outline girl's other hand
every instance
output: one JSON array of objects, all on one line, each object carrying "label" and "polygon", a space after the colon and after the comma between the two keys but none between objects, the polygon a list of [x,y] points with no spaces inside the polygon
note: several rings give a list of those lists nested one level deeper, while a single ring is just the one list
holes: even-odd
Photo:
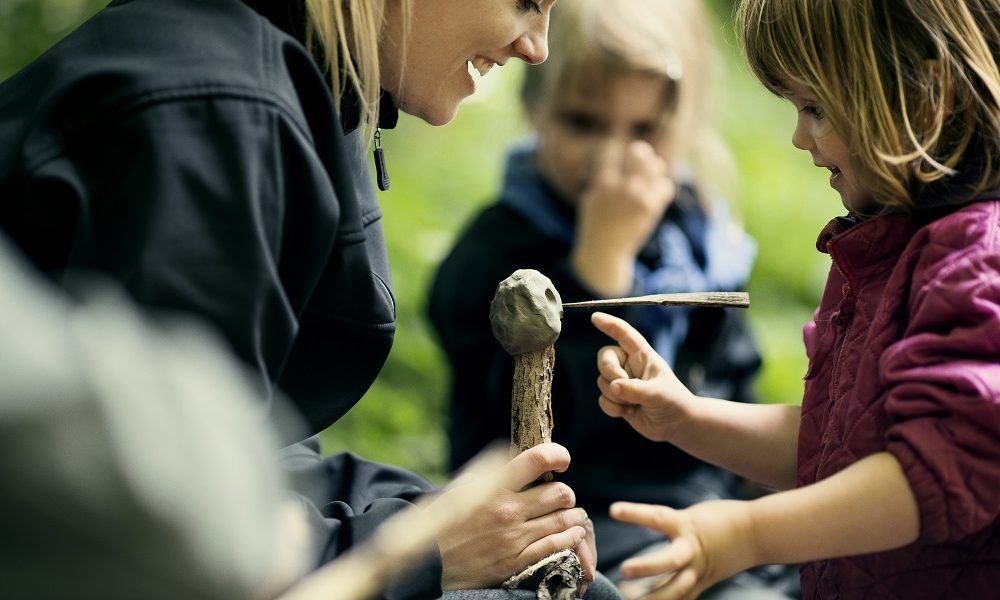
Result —
[{"label": "girl's other hand", "polygon": [[750,515],[746,502],[724,500],[700,503],[684,510],[676,510],[663,506],[618,502],[611,506],[610,513],[616,520],[650,528],[665,534],[672,541],[666,549],[626,560],[621,567],[622,575],[628,579],[656,577],[645,589],[650,591],[643,598],[658,600],[687,600],[697,598],[705,589],[718,582],[757,564]]},{"label": "girl's other hand", "polygon": [[594,325],[617,342],[618,346],[605,346],[598,351],[598,386],[601,392],[599,403],[602,410],[610,416],[624,419],[639,433],[654,441],[669,441],[673,436],[672,432],[682,425],[687,417],[689,407],[695,397],[679,380],[670,368],[639,332],[624,320],[604,313],[596,312],[590,317]]}]

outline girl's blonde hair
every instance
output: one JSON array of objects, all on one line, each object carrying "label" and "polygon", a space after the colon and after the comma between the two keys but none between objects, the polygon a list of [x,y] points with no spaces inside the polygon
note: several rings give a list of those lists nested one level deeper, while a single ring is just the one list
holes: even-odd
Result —
[{"label": "girl's blonde hair", "polygon": [[[381,74],[379,66],[379,48],[386,17],[387,0],[306,0],[307,16],[307,43],[314,54],[323,56],[325,69],[331,81],[335,106],[339,112],[346,91],[350,87],[359,104],[361,125],[364,130],[373,131],[377,125],[381,91]],[[413,0],[390,0],[399,3],[404,27],[404,36],[407,29]]]},{"label": "girl's blonde hair", "polygon": [[673,156],[688,158],[697,171],[706,171],[711,164],[717,180],[730,178],[717,176],[719,165],[729,165],[730,175],[735,172],[731,156],[711,123],[711,88],[717,59],[709,20],[700,0],[561,0],[551,17],[549,33],[550,56],[546,62],[527,68],[521,91],[521,98],[526,111],[533,115],[542,115],[558,105],[561,94],[570,89],[594,85],[599,90],[616,76],[626,73],[644,73],[660,77],[666,82],[667,96],[661,119]]},{"label": "girl's blonde hair", "polygon": [[914,201],[931,183],[942,180],[952,202],[960,203],[1000,186],[1000,0],[743,0],[736,15],[746,57],[757,78],[773,92],[782,96],[789,81],[810,88],[836,131],[841,133],[851,151],[855,167],[864,173],[875,200],[884,206],[911,210],[919,205]]}]

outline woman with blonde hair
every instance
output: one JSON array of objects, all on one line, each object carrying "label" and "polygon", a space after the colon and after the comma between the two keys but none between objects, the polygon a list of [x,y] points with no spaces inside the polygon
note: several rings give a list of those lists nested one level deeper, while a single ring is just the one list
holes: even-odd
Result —
[{"label": "woman with blonde hair", "polygon": [[[461,100],[475,91],[471,68],[484,73],[514,58],[535,64],[546,59],[548,17],[555,0],[116,0],[0,87],[0,225],[39,269],[60,282],[73,273],[92,269],[118,281],[146,309],[191,314],[216,329],[253,372],[261,391],[286,394],[301,413],[306,429],[294,440],[314,435],[339,419],[363,396],[385,362],[395,329],[395,306],[367,152],[374,147],[380,187],[389,184],[378,129],[392,125],[399,109],[437,125],[451,121]],[[522,490],[542,472],[566,470],[570,454],[553,444],[535,448],[509,462],[506,487],[485,511],[437,539],[439,552],[388,587],[391,598],[452,597],[454,590],[492,587],[551,552],[574,547],[582,560],[585,583],[593,579],[595,557],[592,528],[567,485],[553,482]],[[322,458],[315,436],[288,448],[283,459],[310,514],[316,566],[344,552],[431,487],[417,475],[346,454]]]}]

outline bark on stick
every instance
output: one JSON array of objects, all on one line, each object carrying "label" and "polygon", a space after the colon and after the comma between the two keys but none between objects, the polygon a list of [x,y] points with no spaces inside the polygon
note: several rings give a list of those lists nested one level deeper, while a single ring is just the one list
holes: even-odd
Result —
[{"label": "bark on stick", "polygon": [[[558,293],[548,278],[534,270],[519,270],[499,284],[489,312],[494,335],[513,359],[513,373],[511,421],[511,454],[515,455],[538,444],[550,442],[554,424],[551,406],[551,390],[555,355],[554,344],[561,330],[562,304]],[[575,597],[582,574],[579,557],[569,549],[547,557],[503,583],[504,588],[534,587],[539,600],[568,600]],[[544,481],[552,481],[552,473],[548,472],[540,478]]]},{"label": "bark on stick", "polygon": [[[518,354],[513,357],[513,382],[511,400],[511,455],[514,456],[527,449],[542,443],[551,442],[551,434],[554,426],[551,405],[551,389],[555,354],[553,344],[541,350]],[[545,481],[552,481],[552,472],[547,472],[541,477]]]}]

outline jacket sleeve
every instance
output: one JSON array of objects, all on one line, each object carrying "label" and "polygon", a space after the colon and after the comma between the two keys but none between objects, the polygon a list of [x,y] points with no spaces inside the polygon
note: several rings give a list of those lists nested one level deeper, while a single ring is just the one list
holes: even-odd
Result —
[{"label": "jacket sleeve", "polygon": [[996,501],[997,482],[1000,478],[1000,295],[1000,256],[995,249],[980,249],[955,256],[934,271],[925,284],[915,280],[915,290],[910,302],[910,319],[904,338],[887,349],[880,362],[888,389],[886,411],[891,424],[888,433],[888,450],[899,459],[919,505],[922,538],[936,542],[960,539],[980,530],[1000,517],[1000,505]]},{"label": "jacket sleeve", "polygon": [[[282,464],[306,509],[318,564],[329,562],[370,536],[382,522],[412,505],[416,498],[433,489],[426,480],[406,470],[365,460],[352,453],[342,453],[327,457],[320,455],[318,439],[314,437],[285,449],[282,456]],[[390,600],[436,598],[441,595],[442,564],[439,552],[435,548],[424,560],[389,581],[381,597]]]}]

